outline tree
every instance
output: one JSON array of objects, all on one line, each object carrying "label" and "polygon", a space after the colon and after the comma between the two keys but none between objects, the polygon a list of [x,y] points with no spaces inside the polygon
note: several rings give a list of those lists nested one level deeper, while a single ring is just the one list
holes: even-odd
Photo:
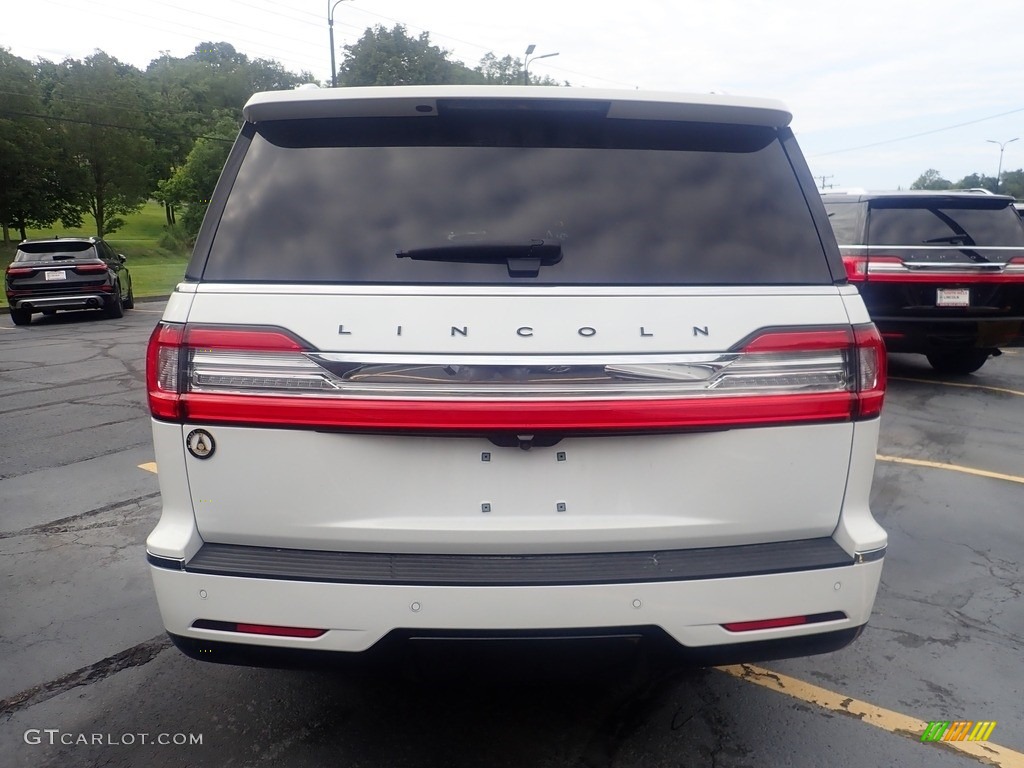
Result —
[{"label": "tree", "polygon": [[151,192],[153,181],[148,170],[153,159],[154,143],[148,134],[150,126],[147,121],[151,105],[146,96],[138,70],[99,51],[82,61],[68,60],[62,63],[57,83],[52,93],[51,114],[60,121],[65,145],[69,154],[69,183],[78,190],[95,222],[97,236],[102,237],[116,230],[124,221],[118,217],[139,210]]},{"label": "tree", "polygon": [[517,58],[513,59],[509,54],[499,60],[492,52],[488,52],[481,59],[476,71],[480,73],[487,84],[514,85],[523,83],[523,62]]},{"label": "tree", "polygon": [[[191,54],[183,58],[175,58],[165,54],[150,63],[144,77],[149,93],[155,104],[152,134],[156,145],[156,155],[151,174],[155,188],[157,179],[167,179],[183,165],[198,136],[215,134],[221,136],[223,132],[218,126],[226,114],[233,120],[236,130],[242,119],[242,108],[253,92],[290,89],[301,83],[316,81],[308,71],[296,74],[286,70],[277,62],[258,58],[251,60],[227,42],[204,42],[197,46]],[[174,204],[164,199],[159,190],[156,196],[164,205],[168,225],[175,223]]]},{"label": "tree", "polygon": [[1000,180],[999,190],[1001,194],[1011,195],[1019,201],[1024,199],[1024,169],[1019,169],[1015,171],[1004,171]]},{"label": "tree", "polygon": [[209,135],[197,139],[183,164],[174,171],[170,178],[160,181],[157,196],[167,204],[185,209],[181,221],[186,239],[192,242],[197,234],[216,184],[228,155],[237,129],[236,121],[228,114],[224,114],[216,126],[209,129]]},{"label": "tree", "polygon": [[10,242],[10,227],[18,228],[22,240],[26,237],[26,227],[48,227],[61,217],[73,225],[81,223],[76,215],[74,194],[62,181],[60,170],[63,165],[58,133],[46,119],[37,73],[31,63],[0,48],[0,223],[5,243]]},{"label": "tree", "polygon": [[379,25],[366,31],[356,44],[344,46],[344,53],[339,72],[339,83],[344,86],[379,86],[478,83],[486,82],[482,73],[471,69],[461,62],[450,60],[448,51],[430,43],[429,33],[424,32],[415,38],[409,36],[403,25],[398,24],[389,30]]},{"label": "tree", "polygon": [[927,169],[911,186],[911,190],[939,190],[950,189],[955,185],[941,176],[940,172],[934,169]]},{"label": "tree", "polygon": [[959,189],[986,189],[992,192],[996,192],[996,181],[995,177],[989,177],[982,174],[974,173],[964,177],[953,186]]}]

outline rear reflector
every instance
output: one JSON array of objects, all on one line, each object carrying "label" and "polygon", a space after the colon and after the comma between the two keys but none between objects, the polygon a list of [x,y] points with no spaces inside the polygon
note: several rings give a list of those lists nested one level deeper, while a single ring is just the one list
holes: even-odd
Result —
[{"label": "rear reflector", "polygon": [[240,623],[236,625],[236,631],[242,633],[303,638],[313,638],[321,636],[326,633],[326,630],[320,629],[290,627]]},{"label": "rear reflector", "polygon": [[846,613],[838,611],[809,615],[795,616],[729,623],[720,626],[731,632],[744,632],[803,625],[847,619]]},{"label": "rear reflector", "polygon": [[228,622],[201,619],[193,622],[192,627],[196,629],[207,629],[220,631],[283,637],[304,638],[315,638],[324,635],[327,630],[321,629]]},{"label": "rear reflector", "polygon": [[464,433],[517,430],[553,430],[563,432],[705,429],[860,420],[878,416],[884,398],[886,357],[882,339],[873,325],[796,329],[766,329],[725,353],[653,356],[635,360],[623,355],[610,362],[541,359],[532,363],[495,364],[487,357],[449,364],[428,359],[421,363],[362,362],[345,355],[319,352],[285,330],[269,327],[218,327],[161,323],[152,333],[147,353],[147,382],[150,408],[154,418],[178,422],[383,431],[435,431]]}]

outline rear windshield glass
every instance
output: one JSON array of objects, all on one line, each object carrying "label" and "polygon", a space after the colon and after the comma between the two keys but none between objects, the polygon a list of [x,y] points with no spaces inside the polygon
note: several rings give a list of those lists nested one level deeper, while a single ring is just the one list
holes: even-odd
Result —
[{"label": "rear windshield glass", "polygon": [[15,261],[54,261],[87,258],[95,258],[94,247],[91,243],[78,241],[65,243],[55,242],[23,243],[19,245]]},{"label": "rear windshield glass", "polygon": [[[234,180],[201,279],[225,281],[440,284],[819,284],[832,283],[827,262],[799,181],[774,128],[540,115],[518,116],[508,113],[432,117],[288,121],[261,124]],[[513,271],[501,254],[536,242],[557,246],[558,257],[546,259],[538,269]],[[430,258],[396,258],[397,252],[430,249]],[[199,253],[188,274],[195,277],[203,259]]]},{"label": "rear windshield glass", "polygon": [[839,244],[851,244],[857,242],[861,225],[861,211],[863,207],[860,203],[846,203],[824,202],[827,215],[835,236]]},{"label": "rear windshield glass", "polygon": [[875,247],[898,246],[903,255],[910,254],[913,258],[949,261],[1003,261],[1022,252],[1018,249],[1024,248],[1024,228],[1020,218],[1007,201],[981,198],[958,203],[947,201],[930,205],[919,202],[873,201],[868,218],[868,244]]}]

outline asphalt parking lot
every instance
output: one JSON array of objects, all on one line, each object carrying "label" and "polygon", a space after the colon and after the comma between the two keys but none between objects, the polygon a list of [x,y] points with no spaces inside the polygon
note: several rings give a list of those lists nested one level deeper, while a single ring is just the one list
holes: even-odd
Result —
[{"label": "asphalt parking lot", "polygon": [[[859,641],[836,654],[728,668],[682,670],[660,652],[630,643],[535,648],[512,655],[499,648],[481,659],[450,649],[422,648],[387,669],[299,672],[204,665],[182,657],[164,638],[143,555],[143,540],[157,518],[159,501],[144,393],[144,348],[163,304],[141,303],[121,320],[95,319],[87,313],[65,313],[16,329],[0,315],[0,403],[6,439],[0,445],[0,554],[4,562],[0,611],[0,763],[12,766],[81,765],[128,766],[696,766],[1024,766],[1024,581],[1019,568],[1024,537],[1024,350],[1009,351],[969,377],[940,377],[915,356],[892,356],[872,507],[891,539],[872,621]],[[989,742],[920,743],[926,722],[937,721],[996,721]]]}]

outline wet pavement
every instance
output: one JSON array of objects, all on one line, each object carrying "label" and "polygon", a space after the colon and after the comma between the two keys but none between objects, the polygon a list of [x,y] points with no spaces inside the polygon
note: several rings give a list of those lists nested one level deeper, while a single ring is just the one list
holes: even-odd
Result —
[{"label": "wet pavement", "polygon": [[[69,312],[16,329],[0,316],[0,406],[7,439],[0,444],[0,752],[3,765],[206,766],[716,766],[1024,766],[1024,583],[1019,566],[1024,536],[1024,350],[1009,352],[968,377],[940,377],[915,356],[892,356],[872,507],[890,537],[882,584],[869,627],[855,643],[838,653],[731,669],[686,669],[653,643],[560,642],[522,648],[415,647],[367,666],[310,672],[239,668],[199,663],[183,657],[165,640],[143,555],[143,540],[159,515],[156,476],[138,466],[153,460],[144,390],[144,350],[163,305],[143,302],[118,321]],[[921,741],[909,722],[940,720],[996,720],[989,751],[975,756]]]}]

